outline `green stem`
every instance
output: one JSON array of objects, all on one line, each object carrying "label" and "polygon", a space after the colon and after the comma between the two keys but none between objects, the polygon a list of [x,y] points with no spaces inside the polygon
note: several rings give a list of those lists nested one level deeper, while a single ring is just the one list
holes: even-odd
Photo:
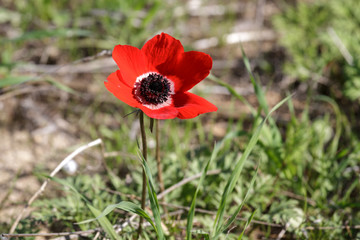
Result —
[{"label": "green stem", "polygon": [[[142,111],[141,110],[139,118],[141,134],[142,142],[142,149],[143,157],[147,162],[147,146],[145,129],[144,124],[144,115]],[[146,178],[145,171],[143,168],[142,176],[143,180],[141,204],[141,208],[144,209],[145,209],[146,191],[146,186],[147,188],[146,182]],[[138,231],[138,237],[139,239],[142,232],[142,226],[143,218],[140,216]]]},{"label": "green stem", "polygon": [[[158,179],[160,186],[160,191],[163,192],[164,192],[165,188],[164,189],[164,184],[162,174],[162,170],[160,154],[160,139],[159,121],[157,118],[155,121],[156,128],[155,132],[156,130],[155,136],[156,134],[156,156],[158,175]],[[167,216],[168,212],[166,206],[163,206],[164,211]]]}]

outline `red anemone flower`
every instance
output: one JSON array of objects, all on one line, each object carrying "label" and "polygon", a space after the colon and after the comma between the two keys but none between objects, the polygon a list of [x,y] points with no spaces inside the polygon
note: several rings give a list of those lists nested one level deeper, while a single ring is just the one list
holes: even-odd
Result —
[{"label": "red anemone flower", "polygon": [[184,49],[180,41],[165,33],[157,35],[145,43],[141,50],[135,47],[126,45],[116,45],[113,51],[112,56],[120,69],[109,75],[105,84],[106,88],[119,99],[129,105],[140,109],[147,115],[152,118],[159,119],[171,119],[177,117],[183,119],[193,118],[203,113],[216,111],[217,107],[203,98],[189,92],[191,88],[208,76],[209,72],[212,67],[212,60],[210,56],[204,53],[195,51],[184,52]]}]

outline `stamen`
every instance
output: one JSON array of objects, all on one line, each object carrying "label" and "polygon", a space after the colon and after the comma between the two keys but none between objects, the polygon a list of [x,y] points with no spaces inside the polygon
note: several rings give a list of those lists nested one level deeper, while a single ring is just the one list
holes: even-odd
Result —
[{"label": "stamen", "polygon": [[173,83],[168,79],[160,74],[154,72],[150,72],[138,77],[134,85],[133,93],[136,99],[145,106],[152,109],[158,109],[167,105],[171,104],[171,95],[175,93],[173,93]]}]

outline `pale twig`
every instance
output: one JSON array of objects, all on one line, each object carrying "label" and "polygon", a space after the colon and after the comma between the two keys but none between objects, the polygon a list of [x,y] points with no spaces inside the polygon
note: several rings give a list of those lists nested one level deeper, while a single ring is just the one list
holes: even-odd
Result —
[{"label": "pale twig", "polygon": [[116,157],[120,156],[133,159],[134,160],[138,160],[138,157],[133,154],[125,153],[127,152],[117,151],[113,151],[111,152],[105,152],[104,155],[105,158],[109,158]]},{"label": "pale twig", "polygon": [[112,50],[102,50],[102,51],[94,55],[85,57],[81,59],[74,61],[73,64],[79,63],[82,62],[87,62],[92,61],[100,57],[109,56],[113,55],[112,54]]},{"label": "pale twig", "polygon": [[[34,71],[35,70],[40,73],[36,76],[34,76],[31,80],[39,79],[45,76],[53,74],[57,72],[58,72],[64,68],[66,68],[66,72],[64,69],[63,73],[67,73],[72,72],[71,69],[76,69],[73,66],[80,63],[84,63],[93,61],[101,57],[107,56],[111,56],[112,52],[111,50],[102,50],[102,51],[94,55],[82,58],[66,64],[54,66],[40,65],[35,66],[37,67],[31,66],[24,70],[30,71]],[[79,70],[74,70],[76,74],[78,71],[82,72]]]},{"label": "pale twig", "polygon": [[[252,220],[251,223],[262,225],[264,225],[274,227],[283,227],[283,225],[272,223],[267,222],[263,221],[256,220]],[[158,203],[162,205],[167,205],[168,207],[182,209],[182,210],[189,211],[191,207],[187,207],[173,204],[161,202]],[[199,208],[195,208],[195,212],[202,213],[215,216],[217,213],[217,212]],[[247,221],[247,219],[239,217],[236,217],[237,220],[242,221]],[[229,218],[232,216],[227,215],[225,217]]]},{"label": "pale twig", "polygon": [[69,232],[51,233],[44,233],[26,234],[1,234],[1,238],[21,237],[58,237],[62,236],[81,235],[88,235],[97,232],[98,232],[102,229],[97,228],[95,229],[87,230],[83,231]]},{"label": "pale twig", "polygon": [[225,238],[226,240],[228,237],[228,236],[232,230],[236,228],[238,226],[232,226],[232,227],[228,229],[230,230],[228,230],[226,235]]},{"label": "pale twig", "polygon": [[344,57],[348,64],[352,66],[354,62],[354,58],[353,57],[346,47],[343,42],[332,27],[329,27],[327,30],[327,31],[331,38],[334,43],[339,50],[343,57]]},{"label": "pale twig", "polygon": [[[46,65],[41,69],[38,70],[39,74],[36,75],[29,79],[29,81],[33,81],[38,80],[46,76],[51,75],[67,67],[68,68],[63,71],[68,74],[70,71],[69,69],[77,69],[78,72],[80,68],[73,68],[73,65],[80,63],[84,63],[93,61],[100,57],[107,56],[111,56],[112,52],[112,50],[102,50],[102,51],[92,56],[85,57],[77,60],[70,63],[57,66],[51,66]],[[10,97],[30,92],[32,92],[32,89],[26,88],[24,89],[20,89],[8,92],[0,96],[0,101]],[[41,67],[39,66],[29,66],[28,69],[24,69],[27,71],[33,70]],[[38,91],[41,89],[39,88],[34,89]],[[111,62],[108,63],[113,63],[112,59]],[[100,64],[96,64],[97,67]]]},{"label": "pale twig", "polygon": [[310,230],[326,230],[343,229],[360,229],[360,225],[348,226],[350,225],[343,225],[341,226],[326,226],[320,227],[322,226],[317,227],[311,226],[306,227],[303,229]]},{"label": "pale twig", "polygon": [[[101,144],[102,140],[98,139],[80,147],[68,156],[51,172],[50,177],[54,177],[66,164],[83,151],[91,147]],[[32,196],[23,209],[13,224],[11,228],[9,233],[12,234],[15,230],[19,222],[27,209],[32,203],[45,189],[50,180],[49,178],[44,181],[44,182],[38,191]]]},{"label": "pale twig", "polygon": [[100,232],[97,232],[94,237],[93,240],[95,240],[99,238],[100,234]]},{"label": "pale twig", "polygon": [[139,215],[133,214],[128,220],[119,226],[115,226],[114,228],[117,233],[121,231],[126,227],[129,225],[130,226],[132,226],[133,223],[137,223],[133,221],[135,220],[135,218]]},{"label": "pale twig", "polygon": [[198,40],[193,43],[193,47],[197,50],[201,50],[210,48],[218,46],[222,41],[226,44],[235,44],[247,42],[262,41],[272,41],[276,40],[276,34],[273,30],[267,29],[261,29],[259,30],[243,31],[230,33],[225,35],[221,38],[214,37],[203,39]]},{"label": "pale twig", "polygon": [[23,88],[22,88],[14,90],[8,91],[0,95],[0,101],[3,101],[9,98],[16,97],[16,96],[28,93],[31,93],[35,91],[39,92],[42,91],[48,91],[54,89],[54,86],[49,86],[33,87],[29,87],[31,86]]},{"label": "pale twig", "polygon": [[31,64],[25,64],[16,68],[14,72],[20,74],[25,74],[23,73],[32,74],[36,76],[45,76],[43,74],[49,75],[54,74],[62,75],[64,74],[68,75],[86,73],[109,73],[113,71],[116,65],[112,58],[104,58],[102,59],[97,59],[91,60],[84,62],[78,63],[74,62],[70,65],[67,64],[63,66],[61,65],[49,65],[35,64],[37,65]]},{"label": "pale twig", "polygon": [[289,223],[286,223],[285,227],[281,230],[276,239],[277,240],[279,240],[284,237],[285,233],[286,233],[287,229],[290,225]]},{"label": "pale twig", "polygon": [[305,201],[312,206],[316,206],[316,202],[313,200],[309,198],[306,198],[302,196],[298,195],[288,191],[282,191],[281,193],[284,195],[289,197],[292,198],[303,201]]}]

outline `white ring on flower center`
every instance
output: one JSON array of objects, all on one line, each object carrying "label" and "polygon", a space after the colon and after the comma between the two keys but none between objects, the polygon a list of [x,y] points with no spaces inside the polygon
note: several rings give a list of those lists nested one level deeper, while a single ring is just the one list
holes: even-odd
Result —
[{"label": "white ring on flower center", "polygon": [[[156,110],[165,107],[170,106],[172,103],[172,95],[176,94],[175,93],[174,89],[174,82],[167,77],[159,73],[155,72],[148,72],[144,74],[143,74],[136,78],[136,80],[134,84],[134,94],[137,100],[144,106],[152,110]],[[141,82],[145,79],[152,74],[160,75],[163,77],[169,82],[170,88],[168,99],[164,102],[160,104],[154,105],[156,104],[148,104],[144,103],[144,101],[140,96],[140,92],[139,94],[140,89],[135,86],[137,85],[141,85]]]}]

